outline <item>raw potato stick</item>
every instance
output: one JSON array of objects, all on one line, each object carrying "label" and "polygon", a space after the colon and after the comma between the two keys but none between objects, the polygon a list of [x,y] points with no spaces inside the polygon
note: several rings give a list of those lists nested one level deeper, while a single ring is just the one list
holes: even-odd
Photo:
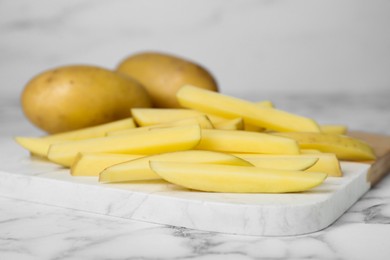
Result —
[{"label": "raw potato stick", "polygon": [[242,117],[246,123],[256,126],[276,131],[287,132],[301,131],[310,132],[321,132],[320,128],[316,122],[312,119],[300,116],[276,109],[267,107],[262,107],[251,102],[247,101],[241,99],[202,89],[189,85],[185,85],[177,92],[177,97],[181,105],[185,107],[194,109],[205,113],[214,114],[221,117],[232,118]]}]

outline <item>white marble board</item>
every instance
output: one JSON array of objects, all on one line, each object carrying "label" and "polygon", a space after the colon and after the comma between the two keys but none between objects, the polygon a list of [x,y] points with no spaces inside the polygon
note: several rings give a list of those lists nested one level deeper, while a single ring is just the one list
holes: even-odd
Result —
[{"label": "white marble board", "polygon": [[113,184],[99,184],[96,177],[72,177],[68,170],[51,163],[31,158],[28,152],[17,145],[12,139],[2,137],[0,151],[0,195],[40,203],[118,217],[154,223],[170,225],[200,230],[234,234],[262,236],[280,236],[299,235],[318,231],[330,225],[361,197],[370,188],[370,184],[366,181],[369,165],[357,163],[343,163],[344,178],[329,177],[324,184],[308,192],[289,194],[235,194],[198,192],[186,190],[164,182]]}]

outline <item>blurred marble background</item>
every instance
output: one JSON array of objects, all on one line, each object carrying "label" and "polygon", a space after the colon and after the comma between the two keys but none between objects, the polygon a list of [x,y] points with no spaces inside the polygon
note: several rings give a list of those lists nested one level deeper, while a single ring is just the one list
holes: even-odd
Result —
[{"label": "blurred marble background", "polygon": [[332,94],[357,92],[361,94],[390,94],[390,0],[340,0],[298,1],[218,0],[171,0],[161,1],[155,0],[139,1],[117,0],[42,0],[38,1],[22,0],[0,0],[0,95],[2,99],[16,100],[27,81],[36,74],[52,67],[69,64],[94,64],[113,69],[125,57],[136,52],[147,50],[165,51],[191,59],[207,67],[217,78],[222,92],[242,96],[246,93],[256,93],[258,99],[273,93],[296,93]]}]

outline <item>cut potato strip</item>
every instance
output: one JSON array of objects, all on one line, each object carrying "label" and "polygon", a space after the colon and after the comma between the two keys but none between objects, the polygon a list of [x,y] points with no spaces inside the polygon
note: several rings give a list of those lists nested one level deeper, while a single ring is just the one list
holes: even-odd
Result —
[{"label": "cut potato strip", "polygon": [[129,134],[133,133],[137,131],[147,131],[158,128],[165,128],[178,126],[182,126],[199,124],[200,127],[204,129],[213,129],[214,127],[213,125],[206,115],[201,115],[199,116],[193,117],[174,121],[172,122],[163,123],[154,125],[147,126],[121,130],[110,132],[107,133],[108,136],[112,135]]},{"label": "cut potato strip", "polygon": [[300,152],[301,150],[301,154],[317,154],[322,153],[321,151],[314,149],[302,149],[301,147]]},{"label": "cut potato strip", "polygon": [[215,129],[226,130],[244,130],[244,122],[242,118],[236,118],[234,119],[228,119],[224,121],[217,123],[215,123],[214,127]]},{"label": "cut potato strip", "polygon": [[[259,132],[264,132],[266,130],[265,128],[253,125],[250,124],[246,122],[246,124],[244,121],[244,130],[248,131]],[[261,101],[254,104],[264,108],[274,108],[274,106],[272,102],[270,101]]]},{"label": "cut potato strip", "polygon": [[105,136],[107,132],[120,130],[127,129],[131,129],[135,128],[135,124],[133,118],[128,118],[120,120],[100,125],[62,133],[50,135],[42,137],[16,137],[15,140],[23,147],[31,152],[32,154],[43,157],[46,157],[49,148],[51,144],[57,143],[65,141],[76,140],[81,140],[85,139],[101,137]]},{"label": "cut potato strip", "polygon": [[265,101],[259,101],[255,103],[256,105],[267,108],[267,107],[270,108],[274,108],[274,106],[273,102],[268,100],[263,100]]},{"label": "cut potato strip", "polygon": [[131,112],[133,117],[136,123],[140,126],[149,126],[158,124],[167,123],[188,118],[195,117],[202,115],[206,115],[203,113],[195,110],[174,108],[170,109],[156,108],[135,108],[131,110]]},{"label": "cut potato strip", "polygon": [[41,157],[46,158],[50,145],[61,142],[65,142],[63,141],[55,140],[51,140],[43,138],[37,137],[15,137],[15,141],[20,145],[29,151],[32,155]]},{"label": "cut potato strip", "polygon": [[98,138],[55,144],[51,145],[48,152],[48,159],[56,163],[69,167],[71,166],[76,156],[80,152],[96,152],[119,153],[142,154],[150,154],[175,151],[193,149],[199,142],[201,137],[201,133],[199,125],[194,125],[192,126],[184,126],[168,128],[155,129],[151,131],[142,131],[127,135],[110,136],[106,137]]},{"label": "cut potato strip", "polygon": [[348,136],[335,134],[317,133],[308,133],[296,132],[294,133],[274,133],[274,135],[288,137],[296,140],[299,144],[302,149],[316,149],[322,152],[334,153],[341,160],[375,160],[375,155],[371,147],[367,144],[362,141]]},{"label": "cut potato strip", "polygon": [[264,132],[265,130],[265,128],[257,126],[252,125],[244,122],[244,129],[245,131],[258,132]]},{"label": "cut potato strip", "polygon": [[321,128],[321,132],[325,133],[336,134],[346,134],[347,132],[347,127],[343,125],[321,125],[320,128]]},{"label": "cut potato strip", "polygon": [[335,177],[339,177],[343,176],[341,168],[340,163],[335,154],[331,153],[308,154],[292,155],[284,155],[282,154],[274,155],[256,154],[240,153],[234,153],[234,155],[248,161],[255,165],[258,159],[265,160],[271,159],[271,160],[279,158],[282,159],[292,158],[293,159],[308,158],[317,159],[316,163],[304,171],[311,172],[321,172],[325,173],[329,176]]},{"label": "cut potato strip", "polygon": [[155,174],[150,168],[149,161],[153,160],[166,161],[176,161],[200,163],[205,163],[226,164],[230,165],[253,166],[253,165],[246,161],[233,155],[222,153],[206,151],[189,150],[191,151],[183,151],[167,153],[152,155],[133,160],[108,167],[108,168],[101,172],[99,179],[100,182],[124,182],[131,181],[150,180],[161,179],[160,176]]},{"label": "cut potato strip", "polygon": [[267,169],[291,170],[302,171],[306,170],[313,166],[318,160],[318,158],[306,158],[297,156],[291,157],[277,157],[267,156],[267,157],[260,158],[262,157],[246,159],[248,160],[247,161],[253,164],[254,166]]},{"label": "cut potato strip", "polygon": [[116,164],[136,159],[144,156],[145,155],[125,154],[121,154],[99,153],[79,153],[72,164],[70,171],[72,176],[99,176],[100,172],[101,172],[108,167]]},{"label": "cut potato strip", "polygon": [[317,123],[312,119],[290,113],[272,108],[265,108],[251,102],[214,92],[198,88],[187,84],[178,90],[177,97],[182,106],[200,111],[209,114],[213,114],[221,117],[232,118],[242,117],[246,123],[271,130],[286,132],[294,131],[317,132],[321,131]]},{"label": "cut potato strip", "polygon": [[321,184],[325,180],[327,175],[323,173],[308,173],[300,171],[288,171],[268,169],[264,169],[256,167],[207,164],[186,163],[180,162],[169,162],[151,161],[150,164],[151,169],[165,180],[174,184],[187,188],[201,191],[216,192],[243,193],[275,193],[298,192],[306,191]]},{"label": "cut potato strip", "polygon": [[[323,172],[328,174],[328,176],[337,177],[342,177],[343,173],[341,167],[340,162],[334,153],[322,153],[320,154],[316,154],[312,156],[319,159],[318,160],[316,164],[306,170],[308,172]],[[310,157],[309,153],[308,155],[302,155],[305,157]]]},{"label": "cut potato strip", "polygon": [[248,153],[255,153],[276,154],[280,153],[289,154],[299,154],[300,152],[299,147],[295,140],[288,138],[273,138],[277,136],[261,133],[242,131],[236,131],[212,129],[202,129],[202,134],[201,141],[195,149],[225,152]]},{"label": "cut potato strip", "polygon": [[44,137],[45,139],[54,140],[80,140],[85,139],[105,136],[106,133],[112,131],[135,128],[136,126],[133,118],[128,118],[119,120],[104,124],[86,128],[81,129],[62,133],[51,135]]},{"label": "cut potato strip", "polygon": [[213,124],[221,122],[224,122],[227,118],[220,117],[201,112],[196,110],[180,108],[135,108],[131,110],[133,115],[134,119],[139,126],[148,126],[160,124],[169,123],[174,121],[186,119],[201,116],[207,116],[212,123]]}]

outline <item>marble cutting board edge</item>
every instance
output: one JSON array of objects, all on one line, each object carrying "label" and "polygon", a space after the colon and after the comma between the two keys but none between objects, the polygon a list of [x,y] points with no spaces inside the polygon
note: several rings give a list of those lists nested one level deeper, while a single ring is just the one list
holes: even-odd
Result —
[{"label": "marble cutting board edge", "polygon": [[69,174],[69,170],[50,163],[31,158],[28,153],[17,145],[13,140],[2,138],[0,150],[0,195],[7,197],[117,217],[207,231],[234,234],[260,236],[284,236],[299,235],[315,232],[323,229],[330,225],[361,197],[371,187],[367,180],[367,173],[370,165],[358,163],[342,163],[344,178],[329,177],[324,184],[304,193],[276,194],[242,194],[214,193],[190,191],[161,181],[148,183],[100,184],[95,177],[73,177]]}]

